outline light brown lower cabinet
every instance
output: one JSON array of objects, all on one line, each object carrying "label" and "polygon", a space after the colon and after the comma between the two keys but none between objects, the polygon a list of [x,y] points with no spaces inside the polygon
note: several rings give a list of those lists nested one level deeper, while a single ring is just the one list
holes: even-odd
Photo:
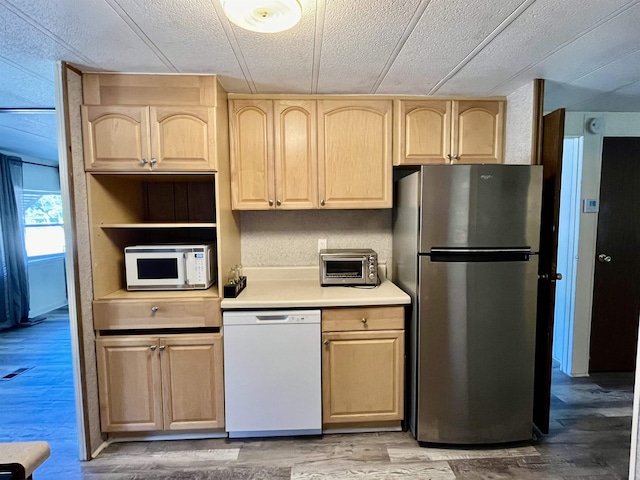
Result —
[{"label": "light brown lower cabinet", "polygon": [[[377,308],[350,308],[323,310],[322,390],[323,394],[323,423],[327,429],[341,424],[351,426],[403,420],[404,414],[404,331],[400,329],[389,330],[379,328],[397,328],[404,323],[403,307],[381,307]],[[356,324],[358,329],[339,331],[347,328],[351,329]]]},{"label": "light brown lower cabinet", "polygon": [[96,342],[102,432],[113,432],[207,429],[222,428],[224,424],[223,361],[221,333],[206,334],[181,334],[161,336],[131,335],[100,337]]}]

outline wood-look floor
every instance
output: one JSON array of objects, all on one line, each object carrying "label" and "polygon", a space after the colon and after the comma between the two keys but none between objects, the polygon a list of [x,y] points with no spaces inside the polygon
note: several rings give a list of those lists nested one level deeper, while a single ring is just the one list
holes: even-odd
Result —
[{"label": "wood-look floor", "polygon": [[18,368],[31,368],[11,380],[0,380],[0,442],[13,441],[46,440],[51,444],[52,455],[35,473],[34,480],[82,479],[86,480],[233,479],[300,480],[365,478],[374,479],[484,480],[488,479],[553,480],[603,480],[627,478],[629,455],[633,386],[633,374],[601,374],[586,378],[573,379],[554,371],[551,432],[531,445],[492,449],[442,449],[420,448],[408,432],[327,435],[315,437],[239,440],[220,439],[115,443],[106,448],[97,458],[89,462],[79,462],[72,375],[68,318],[63,310],[54,312],[40,325],[0,333],[0,377]]}]

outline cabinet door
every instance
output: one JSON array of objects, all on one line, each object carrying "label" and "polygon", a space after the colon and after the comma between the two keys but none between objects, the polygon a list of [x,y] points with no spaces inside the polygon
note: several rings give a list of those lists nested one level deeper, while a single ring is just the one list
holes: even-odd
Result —
[{"label": "cabinet door", "polygon": [[468,164],[491,163],[503,163],[504,117],[504,101],[454,101],[452,107],[453,126],[452,145],[453,163]]},{"label": "cabinet door", "polygon": [[86,170],[131,171],[144,171],[150,169],[150,159],[148,113],[147,107],[127,106],[82,106],[82,126],[85,162]]},{"label": "cabinet door", "polygon": [[157,337],[132,336],[130,337],[120,337],[100,338],[96,340],[97,365],[98,373],[101,423],[103,432],[144,431],[162,430],[163,426],[162,415],[162,395],[159,354]]},{"label": "cabinet door", "polygon": [[323,405],[323,424],[401,420],[403,416],[404,364],[404,331],[373,331],[364,332],[323,333],[322,379]]},{"label": "cabinet door", "polygon": [[276,207],[283,209],[303,209],[316,208],[318,204],[317,184],[317,123],[316,102],[312,100],[283,100],[274,102],[275,124],[275,157]]},{"label": "cabinet door", "polygon": [[169,336],[161,338],[159,348],[162,365],[162,376],[164,428],[168,430],[212,428],[224,427],[223,359],[222,346],[222,338],[220,334],[181,336]]},{"label": "cabinet door", "polygon": [[269,100],[230,100],[230,116],[229,120],[232,200],[232,208],[236,209],[257,210],[275,208],[275,192],[273,142],[273,102]]},{"label": "cabinet door", "polygon": [[321,208],[392,208],[392,102],[384,100],[318,100],[319,136],[319,195]]},{"label": "cabinet door", "polygon": [[395,124],[397,141],[394,164],[401,165],[444,164],[449,162],[451,143],[451,101],[442,100],[416,101],[395,100]]},{"label": "cabinet door", "polygon": [[151,160],[152,170],[169,171],[200,170],[200,171],[215,170],[215,132],[214,109],[206,107],[182,107],[150,107],[151,151]]}]

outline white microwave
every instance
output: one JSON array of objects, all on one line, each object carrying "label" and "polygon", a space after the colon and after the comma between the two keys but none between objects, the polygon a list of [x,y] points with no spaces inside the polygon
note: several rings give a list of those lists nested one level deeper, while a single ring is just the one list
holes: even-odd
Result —
[{"label": "white microwave", "polygon": [[163,245],[138,245],[125,247],[124,251],[125,271],[127,290],[176,290],[207,289],[216,281],[217,271],[216,253],[215,244],[167,244]]}]

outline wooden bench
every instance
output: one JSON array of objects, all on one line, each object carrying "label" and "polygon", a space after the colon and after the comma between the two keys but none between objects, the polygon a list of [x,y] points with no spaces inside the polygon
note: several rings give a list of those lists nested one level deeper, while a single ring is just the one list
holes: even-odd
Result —
[{"label": "wooden bench", "polygon": [[50,447],[48,443],[43,441],[38,441],[34,442],[22,442],[0,443],[0,479],[23,480],[32,479],[33,472],[50,456]]}]

